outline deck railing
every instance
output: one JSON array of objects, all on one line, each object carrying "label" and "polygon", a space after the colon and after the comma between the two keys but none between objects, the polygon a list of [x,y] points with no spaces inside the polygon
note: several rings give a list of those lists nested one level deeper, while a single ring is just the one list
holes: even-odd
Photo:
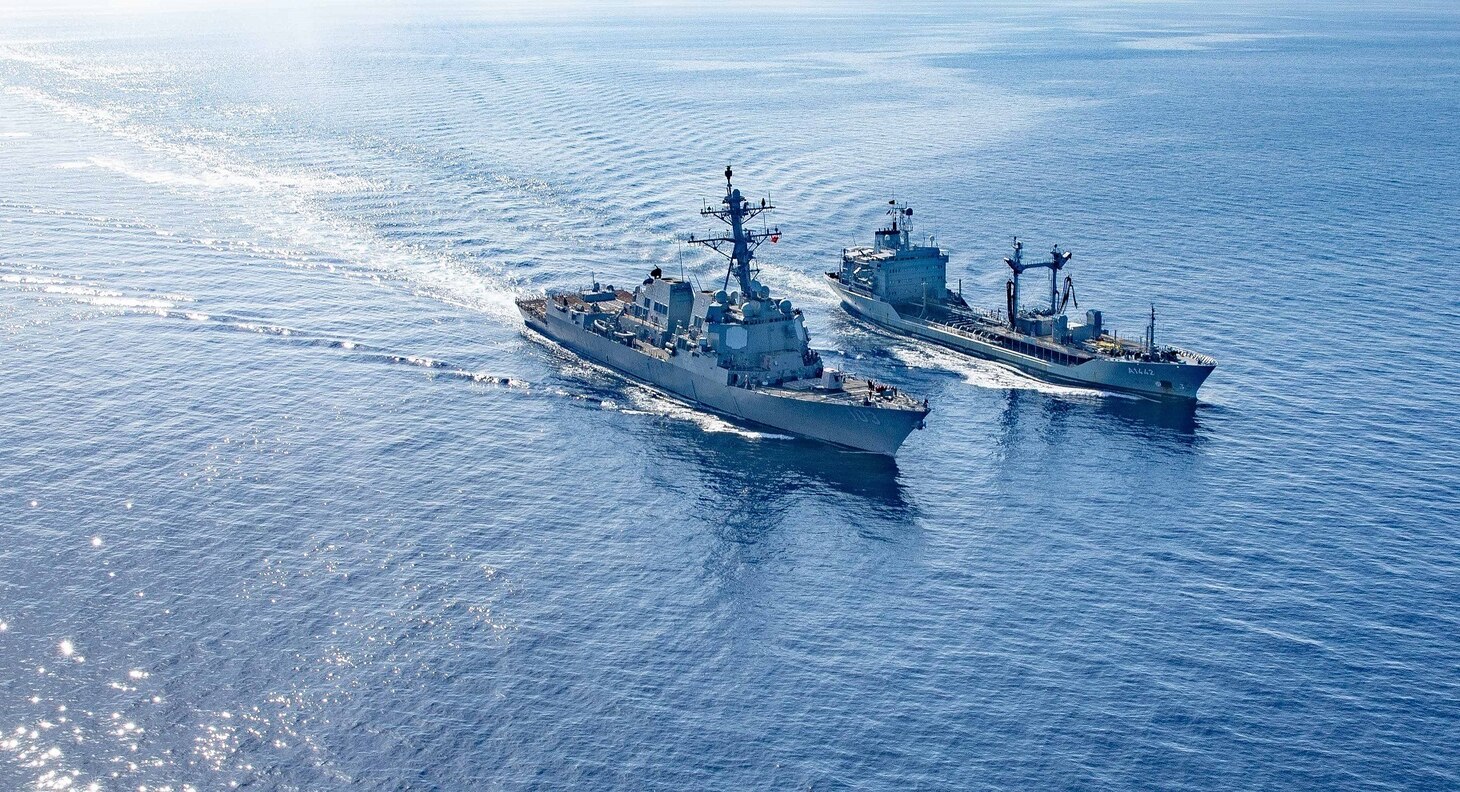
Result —
[{"label": "deck railing", "polygon": [[918,317],[904,316],[902,320],[958,335],[972,340],[995,345],[1008,351],[1024,355],[1060,365],[1075,366],[1095,358],[1094,355],[1073,354],[1059,347],[1036,340],[1028,340],[992,330],[973,331],[953,325],[940,322],[934,322]]}]

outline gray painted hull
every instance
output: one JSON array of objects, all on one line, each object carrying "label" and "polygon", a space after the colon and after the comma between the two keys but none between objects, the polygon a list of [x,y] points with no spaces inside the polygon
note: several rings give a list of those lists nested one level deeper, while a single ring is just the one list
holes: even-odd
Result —
[{"label": "gray painted hull", "polygon": [[[768,390],[733,387],[670,361],[660,360],[556,318],[552,310],[542,316],[519,305],[525,323],[531,329],[586,358],[688,402],[729,417],[856,450],[893,456],[906,437],[921,425],[925,412],[863,405],[859,402],[822,402],[780,395]],[[724,378],[722,369],[712,369],[711,373]]]},{"label": "gray painted hull", "polygon": [[961,352],[1010,365],[1037,378],[1058,383],[1120,391],[1163,399],[1194,400],[1201,385],[1215,366],[1189,363],[1157,363],[1098,358],[1076,365],[1065,365],[1022,354],[959,332],[952,328],[902,317],[892,305],[847,289],[838,281],[829,277],[828,281],[846,309],[854,315],[895,332],[918,337]]}]

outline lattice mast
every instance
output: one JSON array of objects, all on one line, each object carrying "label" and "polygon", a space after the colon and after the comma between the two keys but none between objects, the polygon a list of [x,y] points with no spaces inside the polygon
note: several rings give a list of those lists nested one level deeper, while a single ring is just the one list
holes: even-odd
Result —
[{"label": "lattice mast", "polygon": [[758,216],[775,208],[762,198],[758,207],[750,204],[731,183],[732,170],[728,165],[724,172],[727,183],[727,192],[722,201],[724,208],[718,209],[707,207],[700,212],[704,216],[713,216],[728,225],[732,231],[730,236],[702,238],[691,236],[687,241],[692,244],[703,245],[729,258],[729,267],[726,277],[727,286],[732,275],[736,280],[741,294],[747,298],[753,298],[751,262],[755,251],[767,238],[776,243],[781,235],[778,228],[764,228],[758,231],[746,229],[746,223]]}]

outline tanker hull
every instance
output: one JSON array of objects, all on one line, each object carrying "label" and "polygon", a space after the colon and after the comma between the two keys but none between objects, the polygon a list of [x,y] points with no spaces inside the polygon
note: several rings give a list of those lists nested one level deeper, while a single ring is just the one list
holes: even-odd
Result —
[{"label": "tanker hull", "polygon": [[1197,391],[1216,366],[1193,353],[1181,353],[1188,359],[1175,363],[1095,357],[1077,361],[1073,355],[1058,356],[1035,344],[1025,344],[1023,351],[998,342],[997,337],[970,332],[947,324],[904,315],[888,303],[846,287],[839,279],[829,273],[828,280],[846,310],[856,316],[893,332],[919,338],[974,356],[1006,364],[1039,379],[1064,384],[1125,392],[1153,398],[1187,401],[1197,399]]}]

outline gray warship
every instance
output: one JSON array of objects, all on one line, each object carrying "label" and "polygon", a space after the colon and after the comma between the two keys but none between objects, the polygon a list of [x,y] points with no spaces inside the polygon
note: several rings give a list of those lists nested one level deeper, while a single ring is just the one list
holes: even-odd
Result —
[{"label": "gray warship", "polygon": [[775,300],[752,266],[755,250],[767,239],[779,241],[779,228],[748,229],[747,222],[775,208],[765,200],[753,205],[731,184],[732,170],[725,168],[726,193],[718,209],[707,205],[700,214],[725,222],[730,235],[687,240],[720,253],[730,260],[722,290],[700,290],[683,278],[666,277],[658,267],[632,291],[594,282],[588,290],[549,293],[546,297],[516,301],[527,327],[581,356],[691,404],[736,419],[855,450],[893,455],[913,429],[922,428],[928,405],[892,387],[828,368],[810,346],[801,311],[787,299]]},{"label": "gray warship", "polygon": [[[1083,323],[1071,322],[1065,311],[1071,303],[1078,309],[1072,278],[1066,274],[1061,288],[1060,273],[1073,256],[1055,245],[1048,261],[1025,261],[1022,244],[1016,237],[1012,255],[1004,260],[1013,274],[1006,286],[1006,312],[972,309],[960,294],[947,288],[946,268],[949,258],[930,238],[925,245],[914,241],[910,229],[912,208],[892,200],[888,214],[892,219],[876,232],[873,246],[844,249],[840,270],[826,273],[829,283],[848,312],[890,330],[931,341],[962,352],[1007,364],[1045,381],[1132,393],[1162,399],[1192,401],[1217,362],[1206,355],[1157,343],[1154,305],[1142,338],[1135,341],[1107,331],[1100,310],[1086,310]],[[1036,267],[1049,269],[1049,308],[1023,308],[1020,301],[1020,275]]]}]

